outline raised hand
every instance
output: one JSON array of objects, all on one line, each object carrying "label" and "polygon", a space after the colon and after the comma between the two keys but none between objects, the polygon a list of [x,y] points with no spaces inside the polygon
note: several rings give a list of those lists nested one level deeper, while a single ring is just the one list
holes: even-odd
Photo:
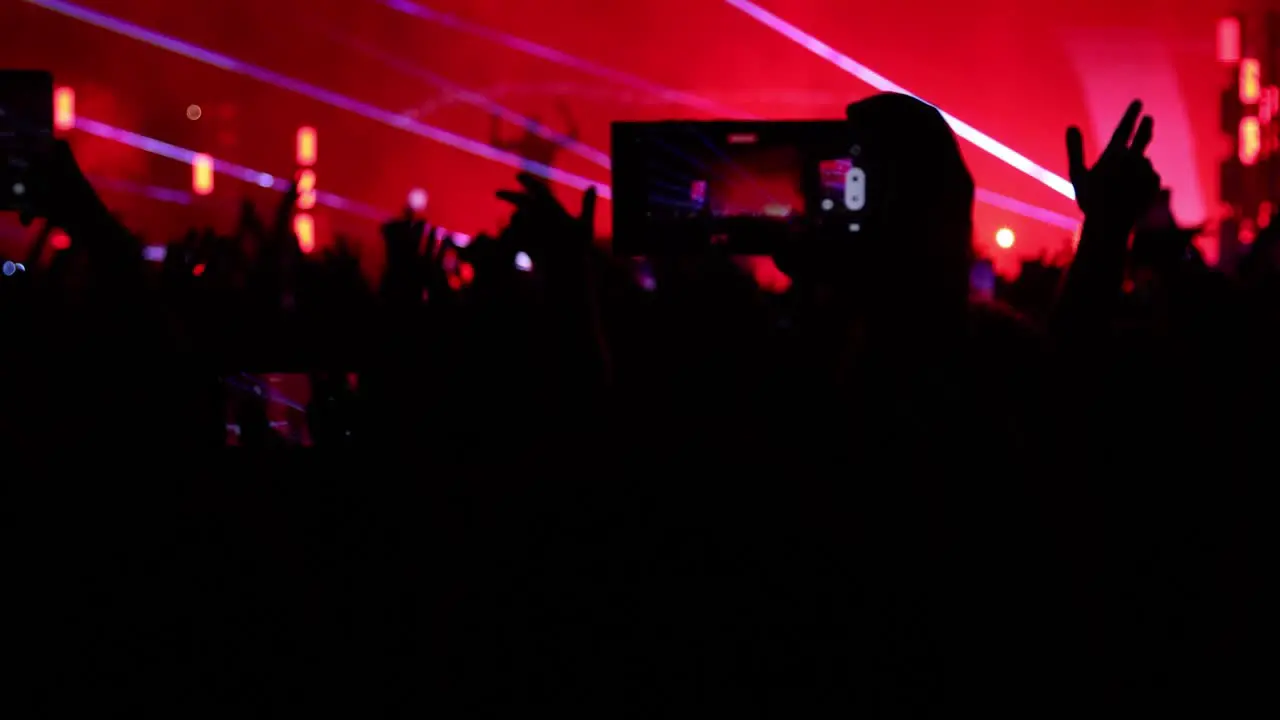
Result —
[{"label": "raised hand", "polygon": [[1079,206],[1089,220],[1100,221],[1111,229],[1128,233],[1158,197],[1161,179],[1145,154],[1153,138],[1154,120],[1149,116],[1142,116],[1143,104],[1135,100],[1128,108],[1106,148],[1092,168],[1086,166],[1082,133],[1078,127],[1070,127],[1067,132],[1067,146],[1070,174]]},{"label": "raised hand", "polygon": [[1068,128],[1067,143],[1071,179],[1076,190],[1078,203],[1085,216],[1080,242],[1054,313],[1053,326],[1055,334],[1064,339],[1100,338],[1114,320],[1128,261],[1129,238],[1140,218],[1145,215],[1159,196],[1160,178],[1145,154],[1152,140],[1154,123],[1151,117],[1142,117],[1142,103],[1137,101],[1131,104],[1117,127],[1109,144],[1092,168],[1085,165],[1082,134],[1077,127]]},{"label": "raised hand", "polygon": [[580,256],[590,249],[594,234],[597,193],[595,188],[589,188],[584,195],[580,213],[574,216],[555,198],[547,184],[531,174],[521,173],[518,177],[523,191],[498,191],[497,196],[515,206],[516,212],[512,219],[511,230],[520,242],[527,245],[536,262],[540,256],[562,259],[572,256]]}]

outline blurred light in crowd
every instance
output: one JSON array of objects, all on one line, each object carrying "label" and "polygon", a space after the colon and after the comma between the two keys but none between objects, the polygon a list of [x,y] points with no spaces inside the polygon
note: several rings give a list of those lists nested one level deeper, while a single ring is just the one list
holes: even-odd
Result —
[{"label": "blurred light in crowd", "polygon": [[314,220],[312,216],[306,213],[300,213],[294,217],[294,232],[297,237],[300,251],[305,254],[309,254],[314,250],[316,245],[315,228]]},{"label": "blurred light in crowd", "polygon": [[273,188],[276,182],[274,177],[267,173],[260,173],[255,181],[261,188]]},{"label": "blurred light in crowd", "polygon": [[995,240],[998,246],[1003,249],[1010,249],[1015,245],[1016,237],[1014,231],[1008,228],[1002,228],[996,232]]},{"label": "blurred light in crowd", "polygon": [[24,183],[20,182],[16,182],[12,187],[12,191],[13,195],[20,197],[26,194],[26,187]]},{"label": "blurred light in crowd", "polygon": [[317,202],[316,185],[316,175],[315,171],[308,168],[301,171],[298,176],[297,184],[297,188],[298,195],[296,203],[296,207],[301,210],[309,210],[314,208]]},{"label": "blurred light in crowd", "polygon": [[1257,117],[1250,116],[1242,119],[1239,132],[1239,158],[1242,164],[1249,166],[1256,164],[1260,156],[1262,143],[1260,123]]},{"label": "blurred light in crowd", "polygon": [[469,235],[464,233],[454,233],[451,237],[451,241],[453,245],[459,248],[467,248],[471,243],[473,238]]},{"label": "blurred light in crowd", "polygon": [[[895,92],[919,97],[894,82],[843,54],[792,24],[762,8],[750,0],[724,0],[730,5],[862,81],[883,92]],[[1074,189],[1070,181],[1040,166],[1029,159],[939,108],[940,112],[958,136],[1068,198],[1075,199]]]},{"label": "blurred light in crowd", "polygon": [[205,196],[210,195],[214,188],[214,160],[209,154],[197,153],[191,158],[192,170],[192,182],[193,192],[198,195]]},{"label": "blurred light in crowd", "polygon": [[418,213],[422,213],[426,210],[428,203],[428,194],[426,190],[419,188],[414,188],[408,195],[407,201],[409,208]]},{"label": "blurred light in crowd", "polygon": [[520,251],[515,256],[515,267],[519,270],[525,272],[531,271],[534,266],[530,257],[527,253]]},{"label": "blurred light in crowd", "polygon": [[469,284],[474,280],[475,274],[474,266],[469,262],[460,262],[458,270],[459,276],[464,284]]},{"label": "blurred light in crowd", "polygon": [[191,104],[186,110],[186,115],[189,120],[194,121],[200,120],[203,114],[202,108],[196,104]]},{"label": "blurred light in crowd", "polygon": [[15,263],[16,270],[20,272],[25,272],[26,270],[25,265],[22,263]]},{"label": "blurred light in crowd", "polygon": [[51,233],[49,237],[50,246],[56,251],[62,251],[68,249],[71,245],[71,239],[64,231],[55,229]]},{"label": "blurred light in crowd", "polygon": [[1236,17],[1225,17],[1218,20],[1217,31],[1217,58],[1219,62],[1226,64],[1233,64],[1241,61],[1241,20]]},{"label": "blurred light in crowd", "polygon": [[1271,201],[1264,201],[1259,204],[1257,225],[1261,229],[1266,229],[1271,225],[1275,212],[1275,207]]},{"label": "blurred light in crowd", "polygon": [[17,267],[15,263],[11,261],[5,261],[2,268],[3,274],[6,276],[11,276],[15,274]]},{"label": "blurred light in crowd", "polygon": [[152,262],[164,262],[167,256],[167,246],[163,245],[149,245],[143,248],[143,256],[144,260]]},{"label": "blurred light in crowd", "polygon": [[76,115],[75,92],[73,88],[64,86],[55,89],[54,100],[54,126],[56,130],[65,131],[73,129],[76,124]]},{"label": "blurred light in crowd", "polygon": [[994,299],[996,287],[996,274],[993,264],[988,260],[980,260],[971,265],[970,286],[973,293],[982,298],[988,300]]},{"label": "blurred light in crowd", "polygon": [[192,268],[192,272],[193,276],[197,277],[201,277],[205,273],[206,269],[206,265],[203,263],[198,263]]},{"label": "blurred light in crowd", "polygon": [[1240,66],[1239,87],[1240,99],[1243,104],[1250,105],[1258,103],[1261,97],[1261,78],[1262,68],[1259,60],[1250,58],[1242,60]]},{"label": "blurred light in crowd", "polygon": [[296,140],[296,164],[302,167],[310,167],[316,163],[318,154],[318,142],[317,133],[314,128],[307,126],[298,129]]}]

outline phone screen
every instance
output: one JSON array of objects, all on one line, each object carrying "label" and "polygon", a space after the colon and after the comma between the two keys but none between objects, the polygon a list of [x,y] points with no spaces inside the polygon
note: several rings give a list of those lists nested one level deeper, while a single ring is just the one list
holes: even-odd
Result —
[{"label": "phone screen", "polygon": [[618,123],[613,126],[614,218],[615,249],[622,254],[643,254],[655,250],[675,251],[692,250],[705,245],[724,245],[734,253],[768,253],[797,235],[856,236],[868,230],[868,166],[847,122],[835,121],[687,122]]},{"label": "phone screen", "polygon": [[39,193],[39,180],[34,171],[49,154],[53,139],[53,79],[50,73],[39,71],[9,71],[0,71],[0,210],[19,210],[30,206]]},{"label": "phone screen", "polygon": [[360,430],[359,374],[344,372],[316,372],[295,372],[237,373],[223,377],[226,427],[226,446],[231,447],[262,448],[329,447],[349,445],[359,440]]}]

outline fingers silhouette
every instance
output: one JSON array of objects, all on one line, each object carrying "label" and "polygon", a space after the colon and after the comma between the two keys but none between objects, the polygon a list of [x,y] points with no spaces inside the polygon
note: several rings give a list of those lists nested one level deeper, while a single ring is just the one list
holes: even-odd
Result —
[{"label": "fingers silhouette", "polygon": [[1120,153],[1128,150],[1142,111],[1143,106],[1141,101],[1135,100],[1128,107],[1120,122],[1116,128],[1105,152],[1111,154]]}]

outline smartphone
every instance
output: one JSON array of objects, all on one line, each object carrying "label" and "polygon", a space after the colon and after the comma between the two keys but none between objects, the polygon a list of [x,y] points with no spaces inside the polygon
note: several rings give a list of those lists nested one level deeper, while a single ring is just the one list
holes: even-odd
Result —
[{"label": "smartphone", "polygon": [[306,447],[311,445],[307,415],[307,407],[311,400],[311,388],[308,375],[300,373],[237,373],[223,378],[226,402],[226,446],[269,447]]},{"label": "smartphone", "polygon": [[861,242],[876,232],[875,160],[850,123],[841,121],[672,121],[668,122],[621,122],[612,124],[613,224],[615,253],[626,256],[697,251],[710,245],[740,254],[772,254],[784,243],[816,238],[837,242]]},{"label": "smartphone", "polygon": [[40,194],[39,179],[35,170],[41,167],[51,151],[53,140],[53,101],[54,87],[52,74],[42,71],[0,70],[0,210],[22,210],[30,207]]},{"label": "smartphone", "polygon": [[360,439],[359,374],[352,372],[313,372],[242,372],[225,375],[222,379],[225,400],[226,442],[227,447],[285,448],[292,447],[331,447],[347,445]]}]

